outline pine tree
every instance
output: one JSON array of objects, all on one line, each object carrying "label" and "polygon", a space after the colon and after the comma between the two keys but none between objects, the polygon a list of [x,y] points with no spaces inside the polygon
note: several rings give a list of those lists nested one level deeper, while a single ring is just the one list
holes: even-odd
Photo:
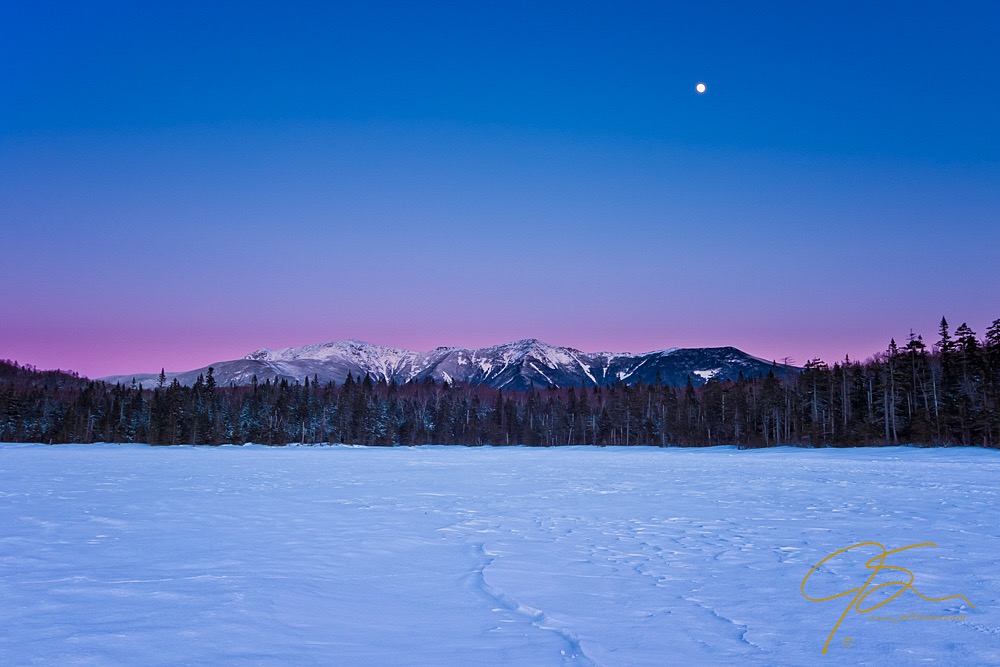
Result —
[{"label": "pine tree", "polygon": [[939,388],[935,391],[936,401],[936,419],[939,438],[945,440],[950,438],[957,418],[958,384],[955,354],[955,344],[949,332],[947,321],[943,316],[939,328],[939,339],[936,348],[940,370],[940,381]]},{"label": "pine tree", "polygon": [[1000,446],[1000,319],[996,319],[991,325],[985,334],[983,355],[984,359],[984,382],[987,399],[985,408],[986,428],[986,437],[988,441],[996,446]]},{"label": "pine tree", "polygon": [[908,358],[908,370],[906,388],[906,404],[910,439],[919,442],[927,442],[933,439],[933,417],[930,393],[930,370],[927,358],[927,350],[922,338],[911,330],[903,352]]},{"label": "pine tree", "polygon": [[983,392],[983,362],[980,345],[975,332],[964,322],[956,331],[956,351],[959,369],[958,390],[958,412],[962,444],[968,445],[979,442],[985,427],[984,420],[985,396]]}]

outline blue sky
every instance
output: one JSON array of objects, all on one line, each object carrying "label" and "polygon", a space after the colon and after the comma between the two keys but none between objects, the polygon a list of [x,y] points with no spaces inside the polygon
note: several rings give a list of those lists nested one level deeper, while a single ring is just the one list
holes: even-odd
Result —
[{"label": "blue sky", "polygon": [[982,332],[1000,313],[996,275],[1000,204],[1000,4],[842,3],[630,3],[601,4],[363,3],[39,3],[0,6],[0,220],[8,258],[0,267],[0,357],[91,374],[191,368],[253,350],[350,337],[416,349],[494,344],[528,336],[586,349],[643,351],[674,346],[735,345],[764,358],[866,357],[913,329],[932,340],[941,315]]}]

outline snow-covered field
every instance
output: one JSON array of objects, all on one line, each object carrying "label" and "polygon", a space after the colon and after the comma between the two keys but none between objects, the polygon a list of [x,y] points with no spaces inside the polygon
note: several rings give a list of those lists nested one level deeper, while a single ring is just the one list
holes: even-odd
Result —
[{"label": "snow-covered field", "polygon": [[[724,447],[705,450],[596,448],[153,447],[119,445],[0,445],[0,665],[1000,665],[1000,451],[900,449],[738,451]],[[862,614],[851,610],[835,632],[825,657],[820,653],[838,619],[856,592],[826,602],[807,601],[799,587],[814,564],[835,551],[861,542],[878,542],[890,549],[933,541],[936,544],[898,552],[883,561],[913,574],[913,585],[925,597],[967,597],[926,601],[897,584],[874,592],[861,606],[901,593],[881,608]],[[870,572],[863,564],[880,553],[870,544],[836,556],[805,581],[811,598],[863,587]],[[903,570],[880,570],[872,585],[910,578]]]}]

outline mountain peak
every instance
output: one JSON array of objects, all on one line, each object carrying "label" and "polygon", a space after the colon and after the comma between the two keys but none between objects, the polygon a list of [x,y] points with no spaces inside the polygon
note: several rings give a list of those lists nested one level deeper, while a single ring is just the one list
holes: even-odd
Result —
[{"label": "mountain peak", "polygon": [[529,338],[527,339],[523,339],[502,345],[497,347],[499,347],[528,350],[542,350],[559,349],[554,346],[535,338]]},{"label": "mountain peak", "polygon": [[[661,382],[682,387],[690,376],[697,385],[712,379],[721,381],[734,380],[742,373],[744,377],[765,376],[773,364],[751,356],[733,347],[707,348],[671,348],[640,354],[603,352],[589,353],[572,348],[555,346],[534,337],[489,347],[471,348],[439,347],[424,353],[382,346],[355,339],[346,339],[274,350],[263,347],[237,360],[213,363],[217,384],[249,384],[255,376],[259,381],[280,378],[292,381],[315,378],[322,382],[343,382],[348,375],[402,383],[427,379],[520,390],[547,386],[570,387]],[[204,368],[187,372],[167,374],[168,381],[176,378],[183,384],[192,384]],[[140,375],[104,378],[108,381],[153,378]],[[797,368],[780,367],[781,375],[795,374]]]}]

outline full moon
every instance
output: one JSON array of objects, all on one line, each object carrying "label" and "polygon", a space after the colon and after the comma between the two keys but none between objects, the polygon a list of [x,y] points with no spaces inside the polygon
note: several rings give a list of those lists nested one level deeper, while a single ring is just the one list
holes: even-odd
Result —
[{"label": "full moon", "polygon": [[698,94],[703,94],[706,92],[706,86],[704,83],[698,82],[695,88]]}]

